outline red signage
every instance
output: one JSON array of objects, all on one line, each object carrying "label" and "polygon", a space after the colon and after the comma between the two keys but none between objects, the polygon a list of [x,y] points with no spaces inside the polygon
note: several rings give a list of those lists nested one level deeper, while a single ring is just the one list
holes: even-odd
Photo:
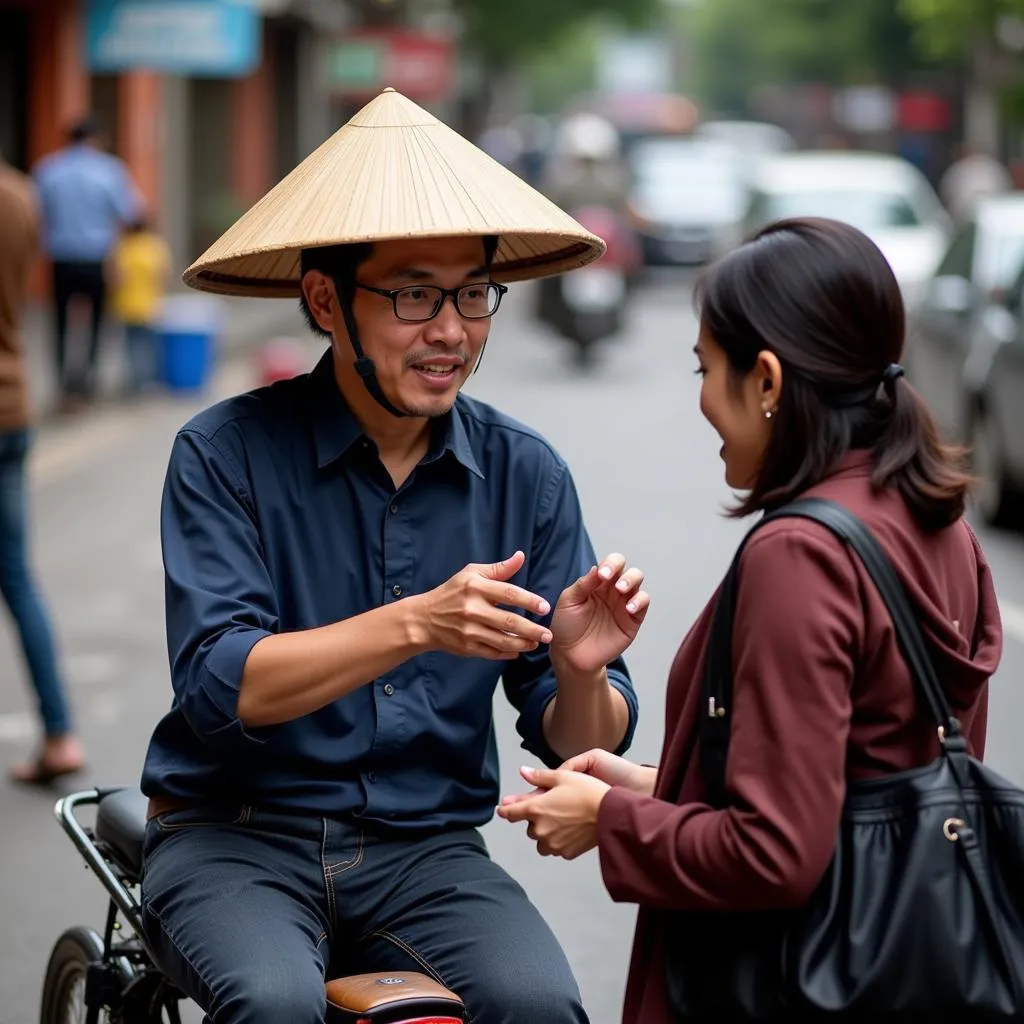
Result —
[{"label": "red signage", "polygon": [[919,132],[943,132],[949,128],[952,120],[952,112],[950,102],[940,94],[924,91],[907,91],[899,95],[898,104],[898,118],[900,128],[906,131]]}]

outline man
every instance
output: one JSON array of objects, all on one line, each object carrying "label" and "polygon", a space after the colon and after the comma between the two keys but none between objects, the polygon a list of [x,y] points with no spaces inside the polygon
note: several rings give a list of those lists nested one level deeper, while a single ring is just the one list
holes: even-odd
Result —
[{"label": "man", "polygon": [[564,208],[592,205],[605,207],[623,215],[626,211],[629,189],[629,177],[621,161],[621,139],[615,126],[605,118],[595,114],[583,113],[569,116],[561,125],[556,142],[556,158],[551,169],[551,180],[546,193],[552,201]]},{"label": "man", "polygon": [[[69,146],[43,159],[34,171],[43,209],[45,251],[52,262],[55,327],[55,364],[62,411],[74,411],[91,398],[94,389],[106,295],[104,267],[122,226],[134,220],[141,212],[141,204],[127,168],[119,158],[102,151],[102,135],[96,122],[84,119],[69,131]],[[90,308],[90,338],[84,366],[70,372],[67,345],[68,310],[73,297],[86,298]]]},{"label": "man", "polygon": [[[613,212],[624,229],[629,222],[628,205],[629,179],[621,160],[621,142],[618,130],[605,118],[595,114],[582,113],[569,116],[561,124],[556,138],[555,155],[549,171],[546,194],[556,205],[574,212],[590,205]],[[536,293],[537,315],[542,322],[550,324],[560,333],[571,333],[572,313],[567,306],[561,283],[554,277],[541,281]]]},{"label": "man", "polygon": [[500,793],[491,701],[499,679],[516,709],[523,746],[550,766],[591,747],[624,750],[635,727],[636,699],[621,656],[638,631],[648,604],[641,573],[613,554],[597,568],[568,468],[543,438],[459,390],[478,363],[504,289],[493,276],[526,278],[582,265],[600,255],[603,244],[523,182],[410,101],[388,89],[301,164],[185,273],[188,284],[226,294],[300,294],[307,318],[332,344],[312,373],[227,401],[199,415],[178,434],[171,454],[162,512],[169,650],[176,701],[154,733],[142,779],[151,809],[145,840],[144,925],[160,966],[220,1024],[324,1021],[324,975],[423,970],[462,996],[475,1024],[586,1022],[576,985],[558,943],[520,887],[490,860],[477,829],[490,818]]},{"label": "man", "polygon": [[44,731],[42,747],[32,761],[12,768],[12,779],[28,783],[45,783],[83,768],[85,752],[74,733],[60,672],[49,617],[32,574],[29,558],[26,463],[30,442],[31,407],[24,355],[20,337],[21,320],[28,295],[30,274],[38,256],[39,228],[38,204],[31,180],[0,159],[0,312],[0,589],[18,630]]}]

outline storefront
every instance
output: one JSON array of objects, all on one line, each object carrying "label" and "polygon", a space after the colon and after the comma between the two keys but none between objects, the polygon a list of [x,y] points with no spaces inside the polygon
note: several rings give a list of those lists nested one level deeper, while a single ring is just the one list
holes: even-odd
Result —
[{"label": "storefront", "polygon": [[277,4],[277,15],[265,16],[257,0],[250,4],[215,0],[93,0],[0,0],[0,153],[19,169],[30,170],[40,158],[64,145],[72,122],[90,113],[103,125],[110,149],[125,161],[156,223],[170,242],[177,267],[189,263],[240,214],[326,137],[328,99],[317,77],[319,36],[315,27]]}]

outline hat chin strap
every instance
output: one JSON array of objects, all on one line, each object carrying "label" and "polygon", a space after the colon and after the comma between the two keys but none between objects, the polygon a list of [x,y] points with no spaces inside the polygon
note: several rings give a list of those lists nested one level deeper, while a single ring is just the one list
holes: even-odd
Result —
[{"label": "hat chin strap", "polygon": [[[385,396],[376,376],[376,368],[373,360],[366,356],[358,339],[358,333],[350,303],[339,298],[339,302],[351,345],[356,356],[354,367],[369,393],[379,405],[392,415],[399,418],[408,417],[408,413],[397,408]],[[473,370],[474,375],[480,368],[488,339],[485,339]]]},{"label": "hat chin strap", "polygon": [[383,392],[376,375],[376,368],[373,360],[366,356],[361,345],[350,302],[339,297],[339,304],[346,326],[351,346],[356,356],[354,368],[373,399],[392,416],[399,418],[407,417],[408,413],[399,409],[390,402]]}]

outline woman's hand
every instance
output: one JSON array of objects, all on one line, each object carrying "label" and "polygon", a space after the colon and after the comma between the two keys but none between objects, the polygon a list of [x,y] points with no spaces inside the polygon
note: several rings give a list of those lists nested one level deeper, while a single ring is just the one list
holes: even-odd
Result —
[{"label": "woman's hand", "polygon": [[611,786],[594,777],[577,771],[521,768],[523,778],[536,787],[535,792],[518,798],[507,798],[497,810],[499,816],[510,822],[528,821],[527,835],[537,843],[538,852],[543,856],[556,855],[570,861],[597,846],[597,820],[601,802]]},{"label": "woman's hand", "polygon": [[561,766],[561,770],[579,772],[595,778],[611,786],[623,787],[637,793],[649,796],[653,794],[658,770],[653,767],[637,765],[602,748],[595,748],[567,760]]}]

